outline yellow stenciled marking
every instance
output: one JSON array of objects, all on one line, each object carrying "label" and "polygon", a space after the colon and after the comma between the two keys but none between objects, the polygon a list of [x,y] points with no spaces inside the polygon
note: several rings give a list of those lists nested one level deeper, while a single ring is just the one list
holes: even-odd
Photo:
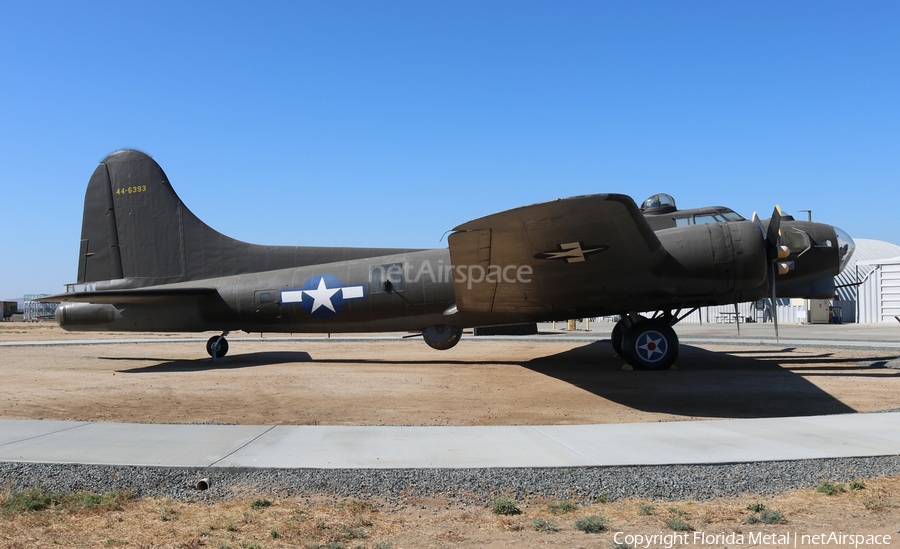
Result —
[{"label": "yellow stenciled marking", "polygon": [[133,194],[138,193],[147,192],[147,185],[138,185],[134,186],[124,187],[116,189],[115,194],[118,195]]}]

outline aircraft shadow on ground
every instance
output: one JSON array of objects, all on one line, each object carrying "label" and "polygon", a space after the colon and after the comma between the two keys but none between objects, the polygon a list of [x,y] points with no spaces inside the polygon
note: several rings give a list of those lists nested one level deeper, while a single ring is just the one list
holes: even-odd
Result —
[{"label": "aircraft shadow on ground", "polygon": [[523,362],[514,361],[448,360],[437,357],[432,360],[405,360],[346,358],[336,359],[313,359],[307,352],[281,351],[232,354],[215,361],[209,359],[183,360],[143,357],[99,357],[103,360],[154,362],[147,366],[117,370],[121,373],[173,373],[236,369],[293,363],[398,365],[473,366],[496,365],[521,366],[539,374],[565,382],[603,398],[637,410],[683,416],[737,418],[779,417],[851,413],[856,411],[805,379],[812,376],[889,377],[900,374],[897,370],[885,371],[887,363],[895,360],[896,356],[868,356],[860,359],[836,358],[832,353],[794,354],[795,348],[746,350],[716,352],[682,344],[675,371],[627,371],[622,369],[624,361],[616,356],[608,340],[600,340],[573,349]]},{"label": "aircraft shadow on ground", "polygon": [[143,373],[190,372],[223,369],[235,369],[280,364],[313,362],[317,364],[357,364],[380,365],[442,365],[465,366],[502,365],[517,365],[516,361],[454,360],[408,360],[343,358],[339,359],[314,359],[306,352],[258,352],[243,354],[231,354],[215,361],[208,358],[190,360],[147,357],[97,357],[101,360],[118,361],[145,361],[158,363],[147,366],[120,370],[116,373]]},{"label": "aircraft shadow on ground", "polygon": [[173,360],[162,358],[138,357],[98,357],[102,360],[129,361],[150,361],[156,363],[147,366],[118,370],[117,373],[171,373],[237,369],[271,365],[301,362],[311,362],[312,358],[307,352],[295,351],[274,351],[272,352],[259,352],[230,355],[214,361],[210,358],[195,360]]},{"label": "aircraft shadow on ground", "polygon": [[895,357],[868,357],[856,361],[835,358],[829,353],[813,356],[791,356],[791,348],[780,352],[760,349],[762,356],[747,356],[743,353],[714,352],[682,344],[675,371],[624,371],[624,361],[616,356],[609,341],[602,340],[557,354],[538,358],[522,364],[530,370],[566,382],[606,399],[637,410],[686,416],[736,418],[781,417],[849,413],[856,411],[804,378],[813,375],[846,376],[894,376],[884,371],[886,362]]}]

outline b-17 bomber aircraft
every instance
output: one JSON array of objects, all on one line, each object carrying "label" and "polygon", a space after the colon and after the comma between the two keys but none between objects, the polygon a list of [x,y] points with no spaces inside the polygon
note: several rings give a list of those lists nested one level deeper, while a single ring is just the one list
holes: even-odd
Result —
[{"label": "b-17 bomber aircraft", "polygon": [[639,208],[630,197],[620,194],[598,194],[574,197],[510,209],[455,226],[444,249],[358,248],[253,245],[230,238],[203,224],[179,199],[159,165],[142,151],[122,150],[107,156],[94,171],[86,190],[77,279],[65,292],[42,300],[61,303],[55,317],[66,330],[97,331],[222,332],[208,341],[207,350],[214,359],[228,353],[228,332],[319,333],[405,331],[421,335],[430,347],[443,351],[458,344],[464,329],[611,315],[621,316],[612,333],[613,348],[636,369],[666,369],[677,359],[679,344],[673,326],[696,308],[778,297],[829,298],[834,295],[834,278],[846,265],[855,248],[851,237],[831,225],[794,220],[776,208],[770,220],[746,219],[724,207],[678,210],[669,194],[654,195]]}]

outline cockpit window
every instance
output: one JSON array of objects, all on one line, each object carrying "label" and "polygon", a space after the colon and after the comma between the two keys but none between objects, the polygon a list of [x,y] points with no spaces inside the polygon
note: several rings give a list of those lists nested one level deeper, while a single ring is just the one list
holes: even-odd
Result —
[{"label": "cockpit window", "polygon": [[708,224],[745,221],[743,217],[729,208],[719,206],[697,209],[679,211],[675,209],[674,200],[669,194],[656,194],[644,201],[641,208],[642,212],[648,216],[658,216],[671,213],[671,219],[675,222],[675,226],[679,227],[696,224]]},{"label": "cockpit window", "polygon": [[724,217],[714,214],[699,214],[694,216],[694,224],[702,224],[719,223],[725,221]]},{"label": "cockpit window", "polygon": [[727,210],[711,213],[697,214],[693,216],[693,224],[705,224],[731,222],[744,220],[744,218],[735,212]]}]

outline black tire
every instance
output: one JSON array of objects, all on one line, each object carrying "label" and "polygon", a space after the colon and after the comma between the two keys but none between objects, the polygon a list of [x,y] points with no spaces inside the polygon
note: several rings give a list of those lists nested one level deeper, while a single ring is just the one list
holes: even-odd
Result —
[{"label": "black tire", "polygon": [[622,345],[625,360],[633,367],[640,370],[666,370],[675,362],[679,353],[679,344],[677,335],[670,325],[662,321],[656,320],[643,320],[626,329]]},{"label": "black tire", "polygon": [[617,322],[612,331],[610,336],[611,344],[617,355],[621,357],[624,356],[622,346],[624,335],[626,330],[625,326],[626,320],[623,318]]},{"label": "black tire", "polygon": [[222,358],[227,354],[229,347],[226,337],[220,336],[213,336],[207,341],[206,348],[209,355],[213,358]]},{"label": "black tire", "polygon": [[422,334],[425,341],[430,347],[436,350],[447,350],[455,346],[461,340],[462,330],[459,328],[447,325],[436,325],[428,327],[423,330]]}]

